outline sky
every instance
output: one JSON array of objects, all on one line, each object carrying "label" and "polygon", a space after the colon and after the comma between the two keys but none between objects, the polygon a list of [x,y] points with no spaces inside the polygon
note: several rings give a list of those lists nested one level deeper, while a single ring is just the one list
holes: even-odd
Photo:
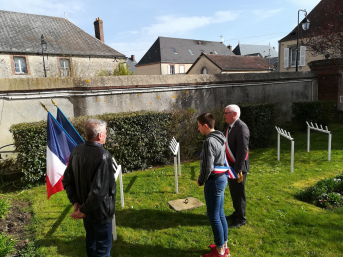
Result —
[{"label": "sky", "polygon": [[[155,0],[66,0],[18,0],[14,1],[0,0],[0,10],[61,17],[65,17],[79,27],[91,35],[95,36],[93,23],[98,16],[103,20],[105,43],[128,57],[135,54],[136,62],[140,60],[159,36],[220,42],[224,40],[223,44],[236,47],[238,42],[242,44],[270,45],[278,51],[278,41],[294,29],[297,24],[299,9],[305,9],[309,13],[321,0],[241,0],[237,1],[227,0],[198,1],[190,0],[175,0],[171,1]],[[304,13],[300,11],[300,20],[304,17]]]}]

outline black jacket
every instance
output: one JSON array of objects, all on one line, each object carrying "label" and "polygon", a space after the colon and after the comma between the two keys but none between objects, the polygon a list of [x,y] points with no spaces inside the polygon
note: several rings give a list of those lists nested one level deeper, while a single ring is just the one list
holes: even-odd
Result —
[{"label": "black jacket", "polygon": [[101,146],[103,145],[90,141],[85,141],[85,143],[77,145],[73,150],[62,180],[63,185],[69,199],[72,204],[79,203],[83,206],[79,210],[86,215],[85,219],[91,222],[104,224],[109,222],[113,217],[115,210],[116,182],[115,182],[111,154]]},{"label": "black jacket", "polygon": [[234,124],[227,137],[228,143],[230,144],[232,152],[236,159],[235,163],[232,163],[228,157],[228,159],[229,165],[234,168],[234,171],[237,172],[241,171],[246,174],[249,170],[249,157],[245,160],[248,150],[250,134],[250,132],[247,126],[242,120],[238,119]]}]

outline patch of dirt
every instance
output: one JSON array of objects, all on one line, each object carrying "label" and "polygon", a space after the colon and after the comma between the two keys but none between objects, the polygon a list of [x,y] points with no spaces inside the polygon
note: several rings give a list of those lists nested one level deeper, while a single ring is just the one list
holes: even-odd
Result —
[{"label": "patch of dirt", "polygon": [[17,240],[16,249],[18,251],[24,248],[29,242],[28,236],[25,232],[24,227],[28,225],[30,221],[32,216],[30,212],[25,212],[22,210],[28,208],[30,203],[20,202],[12,202],[12,206],[10,210],[5,219],[0,220],[0,232]]}]

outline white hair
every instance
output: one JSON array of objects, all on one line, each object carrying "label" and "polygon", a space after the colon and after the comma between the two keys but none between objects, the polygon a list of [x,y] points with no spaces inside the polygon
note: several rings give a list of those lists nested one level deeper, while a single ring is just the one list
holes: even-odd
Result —
[{"label": "white hair", "polygon": [[85,125],[85,132],[87,140],[91,140],[96,138],[98,134],[104,132],[106,128],[107,124],[106,122],[98,119],[88,119]]},{"label": "white hair", "polygon": [[241,113],[240,108],[238,105],[232,104],[225,107],[226,110],[227,108],[231,111],[236,112],[239,119]]}]

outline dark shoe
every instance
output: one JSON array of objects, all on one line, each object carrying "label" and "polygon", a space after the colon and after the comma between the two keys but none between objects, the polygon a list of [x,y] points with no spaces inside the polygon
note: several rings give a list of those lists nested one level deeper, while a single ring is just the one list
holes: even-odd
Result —
[{"label": "dark shoe", "polygon": [[226,216],[226,220],[228,221],[231,220],[235,220],[236,219],[236,215],[234,213],[228,216]]},{"label": "dark shoe", "polygon": [[239,222],[233,222],[230,226],[229,224],[228,228],[238,228],[246,224],[246,221],[243,221]]},{"label": "dark shoe", "polygon": [[[230,253],[229,248],[228,246],[225,250],[225,254],[228,256],[230,256]],[[216,249],[216,245],[214,244],[212,244],[208,246],[212,249]]]}]

